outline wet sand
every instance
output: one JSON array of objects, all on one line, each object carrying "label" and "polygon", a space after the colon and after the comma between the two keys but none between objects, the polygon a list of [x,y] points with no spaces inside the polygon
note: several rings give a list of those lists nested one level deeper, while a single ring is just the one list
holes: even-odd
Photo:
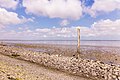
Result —
[{"label": "wet sand", "polygon": [[[11,57],[5,56],[0,54],[0,73],[1,77],[0,75],[0,80],[92,80],[90,79],[89,79],[77,76],[72,75],[59,71],[47,68],[47,67],[42,66],[32,63],[26,61],[20,60],[13,58],[9,58]],[[13,78],[15,79],[8,79],[9,77]]]},{"label": "wet sand", "polygon": [[41,67],[34,64],[34,65],[31,63],[24,61],[13,58],[6,56],[5,56],[1,54],[0,55],[0,80],[51,80],[51,78],[41,72],[37,72],[37,70],[41,70],[45,69]]}]

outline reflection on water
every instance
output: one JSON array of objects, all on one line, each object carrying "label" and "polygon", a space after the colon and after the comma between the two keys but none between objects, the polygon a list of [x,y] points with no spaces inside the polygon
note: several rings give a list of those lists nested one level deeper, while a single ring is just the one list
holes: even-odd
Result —
[{"label": "reflection on water", "polygon": [[107,46],[120,47],[120,41],[81,41],[81,45],[86,45],[99,46]]},{"label": "reflection on water", "polygon": [[[25,40],[27,41],[18,41],[20,40],[15,41],[11,41],[7,40],[8,41],[0,41],[1,42],[15,43],[20,43],[33,44],[54,44],[67,45],[77,45],[77,41],[75,40],[60,40],[62,41],[58,40],[53,40],[55,41],[49,40],[44,40],[46,41],[42,40],[36,40],[38,41],[34,40],[29,41]],[[93,40],[89,41],[81,41],[81,43],[79,44],[84,45],[97,46],[111,46],[120,47],[120,41],[96,41]]]}]

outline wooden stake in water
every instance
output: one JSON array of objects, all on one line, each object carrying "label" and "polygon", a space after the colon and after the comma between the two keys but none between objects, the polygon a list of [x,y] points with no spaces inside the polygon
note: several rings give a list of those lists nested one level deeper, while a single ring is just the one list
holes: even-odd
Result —
[{"label": "wooden stake in water", "polygon": [[77,46],[77,51],[79,57],[80,51],[80,28],[77,28],[78,41]]}]

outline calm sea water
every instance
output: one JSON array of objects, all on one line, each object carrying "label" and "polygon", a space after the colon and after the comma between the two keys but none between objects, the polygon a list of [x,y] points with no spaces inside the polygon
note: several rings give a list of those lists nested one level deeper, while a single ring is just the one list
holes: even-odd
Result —
[{"label": "calm sea water", "polygon": [[[8,40],[6,41],[0,41],[1,42],[15,43],[19,43],[32,44],[53,44],[66,45],[77,45],[77,41],[73,40],[69,41],[71,40],[53,40],[55,41],[49,40],[44,40],[46,41],[42,40],[39,40],[35,41],[37,40],[27,41],[28,40],[24,41],[25,40],[21,41],[17,40],[15,41],[9,40],[11,41]],[[83,45],[96,46],[109,46],[120,47],[120,41],[96,41],[93,40],[89,41],[81,41],[81,43],[79,44]]]}]

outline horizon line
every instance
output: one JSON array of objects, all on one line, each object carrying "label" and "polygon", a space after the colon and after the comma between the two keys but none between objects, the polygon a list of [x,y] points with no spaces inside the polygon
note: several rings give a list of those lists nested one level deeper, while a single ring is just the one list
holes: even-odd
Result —
[{"label": "horizon line", "polygon": [[[0,41],[78,41],[74,39],[69,40],[71,39],[66,40],[68,39],[63,39],[65,40],[61,39],[53,39],[55,40],[49,39],[42,40],[44,39],[42,39],[30,40],[17,39],[0,39]],[[120,40],[106,40],[108,39],[104,40],[106,39],[100,40],[94,40],[96,39],[86,40],[83,39],[79,41],[120,41]]]}]

